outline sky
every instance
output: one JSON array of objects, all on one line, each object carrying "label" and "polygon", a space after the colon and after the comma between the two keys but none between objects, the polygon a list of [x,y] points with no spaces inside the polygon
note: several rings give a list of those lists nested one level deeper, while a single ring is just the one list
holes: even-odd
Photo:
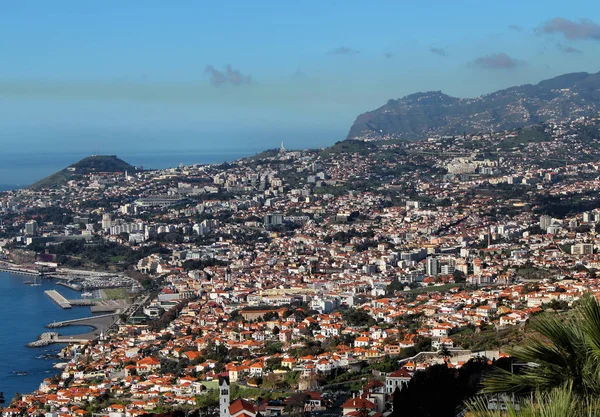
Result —
[{"label": "sky", "polygon": [[3,153],[53,153],[58,152],[107,153],[212,151],[225,149],[250,151],[276,147],[283,140],[288,148],[324,147],[344,138],[357,114],[382,106],[387,100],[420,91],[439,90],[457,97],[471,97],[515,85],[534,83],[560,74],[579,71],[600,72],[600,1],[459,1],[280,1],[157,1],[151,0],[55,1],[23,0],[16,2],[0,1],[0,144]]}]

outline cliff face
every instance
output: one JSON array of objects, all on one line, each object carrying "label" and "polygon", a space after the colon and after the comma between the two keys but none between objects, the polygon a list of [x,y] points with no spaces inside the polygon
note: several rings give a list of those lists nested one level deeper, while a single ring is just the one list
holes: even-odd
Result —
[{"label": "cliff face", "polygon": [[462,99],[448,96],[439,91],[412,94],[396,100],[389,100],[383,107],[358,115],[346,139],[373,139],[396,138],[415,139],[433,135],[455,134],[505,130],[531,125],[553,119],[559,120],[589,114],[600,110],[600,74],[572,73],[545,80],[535,85],[530,84],[513,87],[475,98]]}]

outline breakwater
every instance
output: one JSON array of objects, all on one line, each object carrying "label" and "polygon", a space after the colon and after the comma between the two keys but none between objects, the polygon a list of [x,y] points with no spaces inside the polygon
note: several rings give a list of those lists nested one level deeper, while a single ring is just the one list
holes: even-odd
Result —
[{"label": "breakwater", "polygon": [[56,328],[63,327],[71,325],[82,325],[94,327],[96,328],[101,327],[107,328],[115,322],[118,316],[117,314],[105,314],[103,315],[98,315],[91,317],[54,322],[45,326],[48,328]]}]

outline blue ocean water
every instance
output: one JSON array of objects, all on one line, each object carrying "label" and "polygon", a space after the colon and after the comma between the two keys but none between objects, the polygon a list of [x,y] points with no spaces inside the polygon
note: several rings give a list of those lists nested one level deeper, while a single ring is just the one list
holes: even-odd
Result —
[{"label": "blue ocean water", "polygon": [[[2,152],[0,156],[0,191],[25,187],[74,163],[90,155],[78,152],[18,153]],[[127,152],[115,153],[118,157],[135,166],[142,166],[146,169],[160,169],[172,167],[176,167],[180,164],[188,165],[195,164],[204,164],[228,162],[244,157],[251,156],[263,150],[261,149],[239,149],[237,150],[228,150],[204,152],[197,150],[183,151]]]},{"label": "blue ocean water", "polygon": [[[40,286],[33,286],[23,283],[32,279],[31,277],[16,275],[0,272],[0,392],[3,392],[8,403],[13,397],[16,392],[25,393],[35,390],[43,379],[59,372],[52,365],[62,360],[41,358],[42,355],[57,354],[64,345],[52,345],[40,348],[26,348],[26,344],[37,339],[39,335],[49,330],[43,326],[52,322],[91,316],[90,307],[75,307],[69,310],[63,310],[44,294],[45,290],[54,289],[69,299],[81,298],[79,293],[62,286],[56,285],[54,281],[43,279]],[[58,328],[58,333],[67,335],[89,332],[89,327],[73,327]],[[26,372],[26,375],[17,375],[16,372]]]}]

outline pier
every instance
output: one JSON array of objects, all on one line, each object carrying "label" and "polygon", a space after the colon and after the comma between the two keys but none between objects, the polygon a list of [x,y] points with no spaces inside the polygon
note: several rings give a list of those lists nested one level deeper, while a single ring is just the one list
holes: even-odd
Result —
[{"label": "pier", "polygon": [[63,296],[55,290],[46,290],[45,293],[47,295],[56,303],[62,308],[65,309],[70,309],[72,306],[70,302]]}]

